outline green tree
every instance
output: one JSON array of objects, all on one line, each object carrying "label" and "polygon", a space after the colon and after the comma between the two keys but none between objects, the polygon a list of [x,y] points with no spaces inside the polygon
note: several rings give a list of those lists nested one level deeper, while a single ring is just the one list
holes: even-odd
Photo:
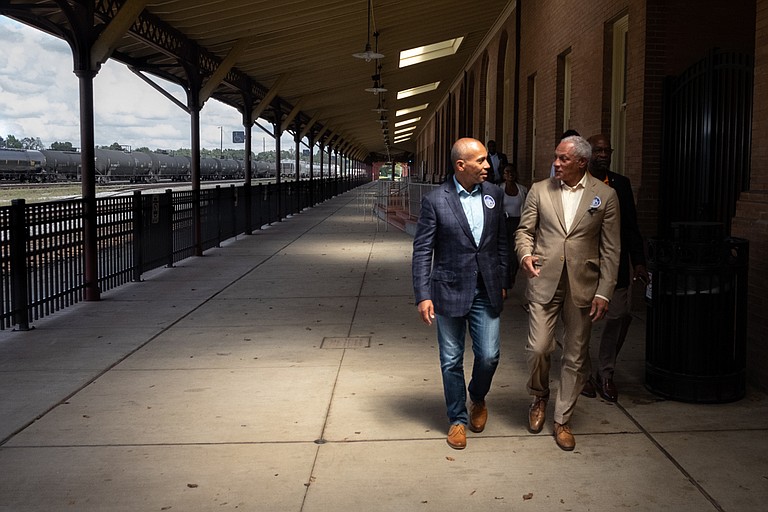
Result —
[{"label": "green tree", "polygon": [[276,153],[273,149],[269,151],[263,152],[258,153],[255,158],[256,161],[263,161],[274,162]]},{"label": "green tree", "polygon": [[122,144],[121,146],[118,142],[114,142],[107,148],[109,149],[118,151],[122,151],[123,149]]},{"label": "green tree", "polygon": [[44,149],[44,146],[39,138],[26,137],[21,140],[21,144],[23,149],[33,150],[37,150]]},{"label": "green tree", "polygon": [[0,137],[0,148],[4,148],[6,147],[6,143],[5,139],[1,136]]},{"label": "green tree", "polygon": [[50,145],[50,149],[52,150],[63,151],[74,151],[75,148],[73,146],[71,142],[62,142],[56,141]]},{"label": "green tree", "polygon": [[4,147],[11,149],[22,149],[22,145],[21,141],[17,139],[14,135],[9,134],[7,137],[6,142],[6,146]]}]

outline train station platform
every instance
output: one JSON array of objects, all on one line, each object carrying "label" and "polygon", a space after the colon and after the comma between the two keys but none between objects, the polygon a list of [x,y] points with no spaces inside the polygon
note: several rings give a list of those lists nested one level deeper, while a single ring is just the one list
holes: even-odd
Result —
[{"label": "train station platform", "polygon": [[749,388],[743,400],[726,404],[689,404],[659,399],[644,388],[644,317],[639,310],[617,369],[620,398],[616,404],[581,397],[572,421],[577,444],[574,452],[562,452],[551,437],[551,402],[544,431],[535,435],[526,431],[527,397],[524,345],[527,326],[520,280],[502,315],[502,358],[488,401],[490,417],[484,433],[468,435],[468,447],[460,452],[449,448],[434,328],[421,324],[413,303],[410,270],[412,236],[384,225],[371,216],[361,187],[192,259],[146,275],[144,280],[105,293],[100,302],[84,302],[33,323],[34,331],[0,333],[0,511],[197,511],[228,510],[285,512],[370,511],[764,511],[768,502],[768,395]]}]

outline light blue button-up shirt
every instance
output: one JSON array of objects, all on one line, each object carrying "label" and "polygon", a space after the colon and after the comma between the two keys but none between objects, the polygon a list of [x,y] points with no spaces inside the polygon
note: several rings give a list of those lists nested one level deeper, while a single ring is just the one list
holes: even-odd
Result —
[{"label": "light blue button-up shirt", "polygon": [[463,187],[458,181],[454,174],[453,178],[460,201],[470,227],[476,245],[479,245],[484,225],[484,216],[481,189],[480,185],[476,184],[472,191],[468,192]]}]

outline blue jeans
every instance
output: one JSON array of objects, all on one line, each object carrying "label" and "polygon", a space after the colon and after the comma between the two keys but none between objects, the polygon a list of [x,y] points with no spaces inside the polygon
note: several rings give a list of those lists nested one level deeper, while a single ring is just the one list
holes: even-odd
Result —
[{"label": "blue jeans", "polygon": [[468,326],[474,355],[472,377],[468,389],[471,401],[478,402],[483,400],[490,389],[493,376],[499,361],[500,349],[500,338],[499,334],[500,318],[493,310],[485,290],[478,290],[468,314],[463,317],[453,317],[436,315],[437,333],[443,384],[448,417],[451,424],[468,424],[468,416],[466,401],[466,390],[463,365],[465,345],[465,335]]}]

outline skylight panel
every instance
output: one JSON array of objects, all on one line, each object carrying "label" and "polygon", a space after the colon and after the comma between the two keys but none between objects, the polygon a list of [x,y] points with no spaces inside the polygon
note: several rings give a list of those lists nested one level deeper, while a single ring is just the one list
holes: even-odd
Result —
[{"label": "skylight panel", "polygon": [[397,100],[402,99],[416,95],[432,91],[437,89],[440,83],[439,81],[408,89],[397,92]]},{"label": "skylight panel", "polygon": [[404,134],[412,131],[415,130],[416,126],[410,125],[412,126],[408,126],[395,130],[393,135],[397,136],[401,134]]},{"label": "skylight panel", "polygon": [[396,111],[395,116],[396,117],[398,117],[415,112],[426,109],[428,107],[428,103],[424,104],[399,110]]},{"label": "skylight panel", "polygon": [[417,117],[405,120],[395,123],[395,128],[411,124],[416,123],[422,118],[420,117]]},{"label": "skylight panel", "polygon": [[453,55],[457,52],[463,40],[463,36],[435,43],[402,51],[400,53],[399,67],[401,68],[423,62],[448,56]]}]

